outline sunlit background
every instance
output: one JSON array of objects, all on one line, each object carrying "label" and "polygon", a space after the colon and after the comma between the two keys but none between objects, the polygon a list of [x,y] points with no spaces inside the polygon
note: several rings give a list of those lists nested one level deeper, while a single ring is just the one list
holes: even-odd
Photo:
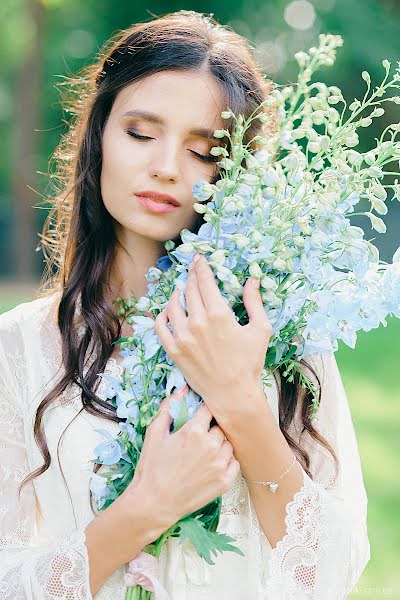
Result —
[{"label": "sunlit background", "polygon": [[[318,43],[318,33],[342,34],[344,41],[334,66],[320,71],[316,79],[339,86],[349,101],[364,94],[365,85],[360,72],[368,70],[376,86],[383,78],[382,59],[387,58],[395,68],[400,56],[400,2],[396,0],[237,0],[213,2],[132,1],[124,0],[2,0],[0,7],[0,187],[0,312],[34,298],[43,266],[43,254],[36,250],[47,209],[44,201],[49,186],[50,158],[68,122],[68,114],[62,110],[55,84],[93,60],[103,42],[113,33],[132,24],[184,8],[213,14],[217,20],[232,27],[253,44],[259,62],[270,77],[283,85],[296,80],[297,68],[293,55]],[[371,546],[371,560],[350,598],[359,599],[377,597],[400,599],[400,486],[398,474],[400,467],[400,390],[399,379],[400,349],[400,322],[391,318],[387,326],[359,336],[355,351],[342,345],[336,355],[348,395],[358,439],[369,500],[368,524]],[[375,240],[383,260],[390,261],[394,251],[400,244],[400,202],[390,201],[385,219],[387,233],[383,235],[374,232],[367,217],[353,217],[352,223],[364,228],[366,238]],[[386,114],[367,130],[356,150],[365,151],[388,124],[400,121],[400,107],[386,102]]]}]

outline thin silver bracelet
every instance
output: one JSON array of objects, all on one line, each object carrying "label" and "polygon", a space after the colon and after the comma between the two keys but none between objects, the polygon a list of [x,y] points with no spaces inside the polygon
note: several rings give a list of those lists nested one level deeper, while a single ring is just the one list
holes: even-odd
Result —
[{"label": "thin silver bracelet", "polygon": [[[253,481],[248,479],[243,475],[242,475],[245,480],[250,482],[253,483],[263,485],[268,485],[271,492],[275,493],[279,487],[277,482],[261,481]],[[277,481],[279,481],[290,471],[294,464],[297,459],[293,454],[293,460],[290,466]]]}]

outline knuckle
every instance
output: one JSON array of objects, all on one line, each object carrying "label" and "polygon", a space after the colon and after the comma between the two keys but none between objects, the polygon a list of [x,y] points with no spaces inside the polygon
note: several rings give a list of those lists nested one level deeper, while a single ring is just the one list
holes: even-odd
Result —
[{"label": "knuckle", "polygon": [[205,324],[203,320],[198,318],[192,318],[190,322],[190,329],[192,332],[197,333],[203,330]]},{"label": "knuckle", "polygon": [[213,436],[211,437],[209,436],[208,444],[210,449],[213,450],[214,450],[218,449],[220,445],[220,441],[215,437]]},{"label": "knuckle", "polygon": [[232,443],[228,440],[224,440],[223,444],[224,448],[230,449],[229,450],[233,455],[233,447]]},{"label": "knuckle", "polygon": [[186,331],[187,332],[181,332],[176,335],[176,341],[179,346],[184,348],[188,348],[192,346],[193,342],[193,338],[191,334],[190,333]]},{"label": "knuckle", "polygon": [[273,329],[271,323],[268,321],[264,321],[263,328],[264,328],[264,332],[269,335],[272,333]]},{"label": "knuckle", "polygon": [[232,486],[234,481],[233,477],[229,474],[229,472],[225,470],[222,475],[221,475],[219,480],[224,492],[227,492]]},{"label": "knuckle", "polygon": [[203,429],[201,425],[196,423],[192,424],[191,423],[187,429],[188,435],[197,439],[198,438],[202,437],[203,433]]},{"label": "knuckle", "polygon": [[209,320],[215,322],[219,322],[224,317],[224,313],[221,310],[217,309],[213,308],[215,309],[209,310],[208,315]]}]

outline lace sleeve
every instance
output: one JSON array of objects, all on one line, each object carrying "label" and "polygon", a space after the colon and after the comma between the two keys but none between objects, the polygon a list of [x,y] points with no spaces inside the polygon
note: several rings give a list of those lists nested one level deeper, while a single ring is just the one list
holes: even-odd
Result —
[{"label": "lace sleeve", "polygon": [[[307,356],[307,361],[313,366],[321,381],[321,402],[317,419],[314,423],[315,427],[334,449],[339,462],[339,472],[336,482],[333,460],[329,452],[314,441],[307,432],[300,437],[300,419],[296,419],[297,439],[302,447],[306,449],[310,456],[312,479],[303,470],[304,484],[286,508],[286,533],[273,550],[260,526],[261,555],[265,558],[261,561],[262,599],[267,600],[341,600],[347,598],[360,577],[370,558],[370,548],[366,523],[367,511],[367,499],[356,438],[348,402],[334,354]],[[321,374],[321,362],[324,367]]]},{"label": "lace sleeve", "polygon": [[24,372],[23,343],[15,317],[18,307],[0,316],[0,596],[1,600],[90,600],[89,571],[84,531],[77,530],[47,546],[40,546],[35,539],[36,498],[32,482],[23,488],[20,497],[17,493],[19,484],[30,471],[25,444],[23,410],[23,394],[27,384]]}]

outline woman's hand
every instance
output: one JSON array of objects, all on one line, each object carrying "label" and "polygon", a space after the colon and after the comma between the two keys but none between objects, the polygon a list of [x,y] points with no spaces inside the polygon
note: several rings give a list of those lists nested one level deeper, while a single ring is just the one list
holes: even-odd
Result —
[{"label": "woman's hand", "polygon": [[[248,279],[243,289],[243,302],[249,316],[249,323],[243,327],[236,320],[233,312],[226,302],[219,289],[207,260],[199,254],[199,259],[193,263],[193,267],[189,272],[185,293],[187,309],[187,316],[179,301],[179,291],[175,290],[166,308],[155,318],[155,331],[165,350],[182,372],[190,387],[200,395],[218,422],[223,422],[229,413],[246,414],[246,404],[249,391],[262,389],[261,376],[272,328],[265,313],[259,288],[258,282],[252,278]],[[173,335],[167,326],[169,320],[172,326]]]},{"label": "woman's hand", "polygon": [[181,398],[188,389],[186,385],[182,390],[176,392],[162,401],[159,412],[147,429],[143,446],[133,480],[121,497],[125,494],[124,498],[130,506],[131,491],[136,496],[138,489],[151,515],[151,527],[157,537],[184,516],[206,505],[212,500],[225,493],[231,488],[240,469],[239,463],[233,455],[233,448],[218,425],[210,427],[212,415],[205,403],[201,405],[191,420],[186,423],[175,433],[170,433],[172,418],[169,413],[169,397]]}]

